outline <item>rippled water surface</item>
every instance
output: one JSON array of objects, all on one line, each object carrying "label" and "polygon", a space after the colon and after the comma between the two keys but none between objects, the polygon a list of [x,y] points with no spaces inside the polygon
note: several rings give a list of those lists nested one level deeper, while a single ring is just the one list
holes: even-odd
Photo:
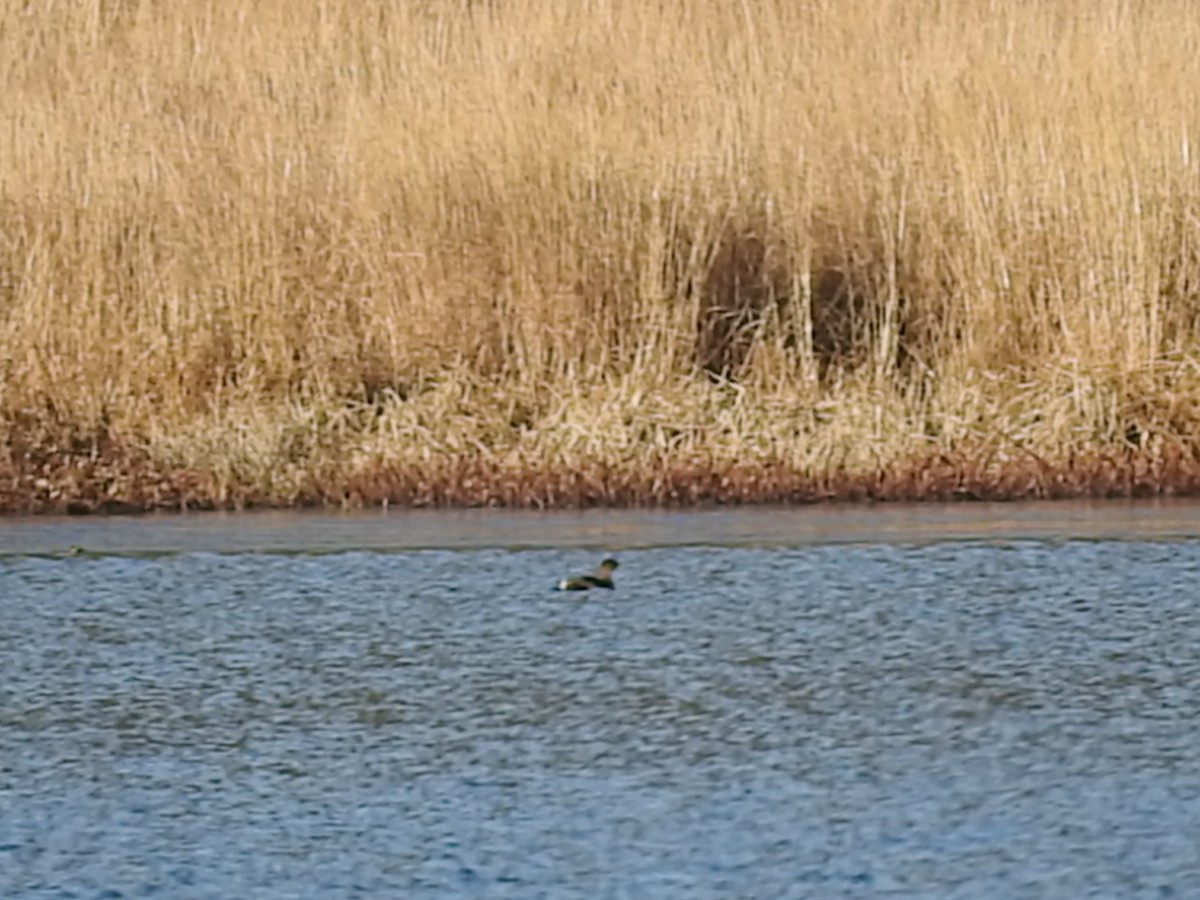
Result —
[{"label": "rippled water surface", "polygon": [[[1200,885],[1200,508],[1123,505],[676,514],[320,516],[5,522],[0,531],[0,897],[866,898],[1197,898]],[[601,551],[619,555],[618,590],[566,596],[547,590],[563,574],[592,567]],[[74,542],[92,551],[76,558],[55,555]]]}]

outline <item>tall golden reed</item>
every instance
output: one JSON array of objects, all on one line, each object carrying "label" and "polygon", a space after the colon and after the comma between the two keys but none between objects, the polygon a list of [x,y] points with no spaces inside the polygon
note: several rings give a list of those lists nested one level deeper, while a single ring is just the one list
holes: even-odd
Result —
[{"label": "tall golden reed", "polygon": [[[1054,468],[1081,454],[1195,455],[1200,413],[1200,52],[1200,20],[1188,0],[938,0],[684,0],[680,2],[484,0],[212,0],[0,0],[0,462],[11,508],[64,505],[74,496],[119,497],[150,476],[165,487],[135,490],[139,502],[429,498],[485,503],[687,499],[686,479],[759,469],[796,478],[876,472],[906,460],[963,458],[981,471],[1030,461]],[[532,473],[572,472],[593,487],[541,491]],[[488,487],[517,471],[524,489]]]}]

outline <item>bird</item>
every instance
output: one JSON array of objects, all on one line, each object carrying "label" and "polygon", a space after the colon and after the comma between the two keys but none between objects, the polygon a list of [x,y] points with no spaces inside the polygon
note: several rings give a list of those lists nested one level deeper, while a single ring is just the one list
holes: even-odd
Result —
[{"label": "bird", "polygon": [[613,589],[614,585],[612,574],[619,564],[614,558],[606,558],[599,565],[592,574],[565,578],[558,582],[555,589],[561,591],[582,591],[594,588]]}]

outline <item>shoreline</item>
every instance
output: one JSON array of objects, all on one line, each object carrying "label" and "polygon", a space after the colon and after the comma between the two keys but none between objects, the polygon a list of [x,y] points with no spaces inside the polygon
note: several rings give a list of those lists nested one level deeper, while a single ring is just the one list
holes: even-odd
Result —
[{"label": "shoreline", "polygon": [[702,509],[726,506],[902,503],[991,502],[1173,498],[1200,497],[1200,460],[1180,453],[1152,455],[1129,450],[1077,455],[1058,463],[1031,458],[984,465],[969,456],[942,453],[867,470],[804,473],[778,463],[692,462],[641,470],[607,465],[572,470],[505,465],[482,459],[462,458],[427,464],[393,465],[342,476],[311,476],[292,492],[272,494],[250,484],[216,485],[211,476],[186,470],[122,467],[118,460],[90,460],[87,468],[65,465],[58,469],[0,464],[0,516],[75,515],[134,515],[154,512],[271,509],[468,509],[491,508],[557,510],[644,508]]}]

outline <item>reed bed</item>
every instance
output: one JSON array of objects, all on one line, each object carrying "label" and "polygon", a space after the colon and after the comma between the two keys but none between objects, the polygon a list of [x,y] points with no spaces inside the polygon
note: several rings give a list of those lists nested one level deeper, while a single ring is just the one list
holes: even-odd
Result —
[{"label": "reed bed", "polygon": [[535,3],[530,0],[171,4],[152,0],[0,2],[0,511],[99,510],[295,504],[564,505],[1181,494],[1200,488],[1200,20],[1185,0],[907,2],[903,0]]}]

